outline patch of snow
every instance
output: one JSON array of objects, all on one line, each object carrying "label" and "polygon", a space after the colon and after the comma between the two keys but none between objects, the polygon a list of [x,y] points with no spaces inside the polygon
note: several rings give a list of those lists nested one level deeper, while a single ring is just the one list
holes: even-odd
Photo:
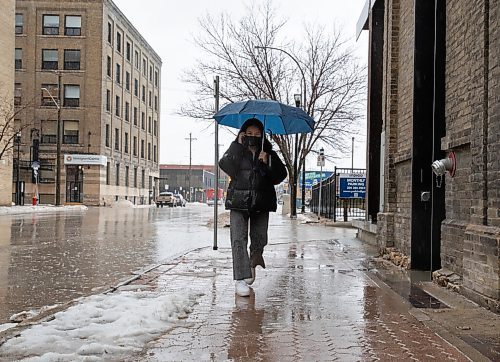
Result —
[{"label": "patch of snow", "polygon": [[65,206],[43,205],[39,205],[35,206],[29,205],[31,206],[18,206],[4,207],[0,207],[0,215],[22,214],[37,213],[55,212],[78,211],[84,211],[88,210],[88,207],[84,205],[69,205]]},{"label": "patch of snow", "polygon": [[117,293],[96,295],[84,298],[77,304],[64,311],[56,313],[53,320],[41,323],[23,331],[18,337],[10,339],[0,347],[0,359],[18,359],[27,358],[31,361],[81,361],[122,360],[134,353],[140,352],[146,343],[166,332],[182,319],[186,318],[191,311],[199,295],[185,291],[174,294],[163,294],[159,292],[139,291],[140,292],[122,291]]},{"label": "patch of snow", "polygon": [[121,209],[126,208],[148,208],[153,207],[156,205],[154,203],[150,205],[149,204],[145,205],[135,205],[129,200],[121,200],[112,204],[111,205],[112,208],[117,208]]},{"label": "patch of snow", "polygon": [[3,324],[0,324],[0,332],[2,332],[9,329],[14,327],[18,325],[17,323],[7,323]]}]

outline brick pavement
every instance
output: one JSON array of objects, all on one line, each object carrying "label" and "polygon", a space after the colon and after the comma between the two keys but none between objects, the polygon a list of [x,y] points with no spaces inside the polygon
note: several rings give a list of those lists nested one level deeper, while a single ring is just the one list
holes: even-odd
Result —
[{"label": "brick pavement", "polygon": [[196,251],[146,274],[134,282],[138,284],[150,283],[166,293],[188,288],[201,295],[199,302],[187,319],[179,321],[176,327],[148,345],[140,356],[135,356],[130,360],[163,361],[197,360],[280,361],[390,361],[394,360],[435,361],[469,361],[467,357],[412,316],[409,312],[411,305],[368,272],[361,264],[367,255],[355,239],[342,238],[338,239],[277,244],[268,246],[265,252],[267,269],[257,269],[257,278],[250,298],[235,297],[232,276],[230,248],[222,248],[214,252]]}]

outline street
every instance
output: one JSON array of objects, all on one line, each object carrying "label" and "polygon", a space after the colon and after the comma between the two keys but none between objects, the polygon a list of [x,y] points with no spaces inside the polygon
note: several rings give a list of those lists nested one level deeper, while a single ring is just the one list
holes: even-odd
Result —
[{"label": "street", "polygon": [[75,298],[90,294],[95,290],[115,285],[118,281],[130,277],[132,273],[147,266],[195,248],[211,245],[210,231],[206,226],[209,219],[213,217],[213,209],[204,205],[191,206],[186,208],[90,208],[84,212],[64,212],[52,214],[32,214],[5,216],[0,216],[0,324],[8,321],[11,315],[23,311],[66,302]]}]

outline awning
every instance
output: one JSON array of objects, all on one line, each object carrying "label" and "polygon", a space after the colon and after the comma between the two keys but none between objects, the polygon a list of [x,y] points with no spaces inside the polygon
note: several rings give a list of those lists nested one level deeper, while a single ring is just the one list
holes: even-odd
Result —
[{"label": "awning", "polygon": [[356,27],[356,39],[357,41],[360,35],[363,30],[369,30],[369,23],[368,21],[371,10],[375,4],[376,0],[366,0],[366,2],[359,17]]}]

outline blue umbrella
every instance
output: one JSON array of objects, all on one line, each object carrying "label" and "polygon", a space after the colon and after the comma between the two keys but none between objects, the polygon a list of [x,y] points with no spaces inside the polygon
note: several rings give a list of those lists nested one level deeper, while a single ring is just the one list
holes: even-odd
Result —
[{"label": "blue umbrella", "polygon": [[219,111],[213,117],[219,124],[240,129],[244,122],[250,118],[254,118],[258,119],[263,123],[265,131],[274,134],[283,134],[309,133],[313,131],[315,121],[308,114],[298,107],[289,106],[273,100],[248,100],[228,104]]}]

